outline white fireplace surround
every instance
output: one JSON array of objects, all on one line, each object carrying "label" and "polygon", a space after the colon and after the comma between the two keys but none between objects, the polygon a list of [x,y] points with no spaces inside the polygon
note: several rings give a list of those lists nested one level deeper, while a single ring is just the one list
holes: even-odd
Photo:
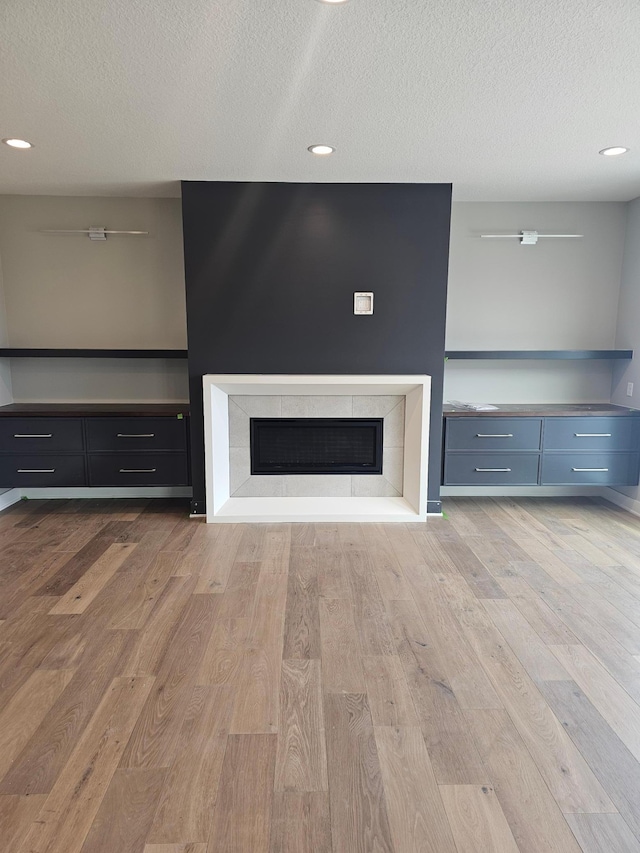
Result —
[{"label": "white fireplace surround", "polygon": [[[209,374],[203,376],[207,523],[267,522],[408,522],[425,521],[427,513],[427,472],[429,425],[430,377],[425,375],[259,375]],[[403,495],[397,497],[230,497],[229,395],[311,395],[360,395],[400,395],[405,397]]]}]

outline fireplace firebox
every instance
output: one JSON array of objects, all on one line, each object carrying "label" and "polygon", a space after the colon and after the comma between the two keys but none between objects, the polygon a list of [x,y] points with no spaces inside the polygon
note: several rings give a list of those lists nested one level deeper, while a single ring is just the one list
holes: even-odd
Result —
[{"label": "fireplace firebox", "polygon": [[251,474],[382,474],[383,418],[250,418]]}]

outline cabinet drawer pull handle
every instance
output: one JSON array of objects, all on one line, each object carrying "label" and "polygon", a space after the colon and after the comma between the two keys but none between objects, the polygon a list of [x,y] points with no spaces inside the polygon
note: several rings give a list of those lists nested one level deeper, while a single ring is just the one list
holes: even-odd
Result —
[{"label": "cabinet drawer pull handle", "polygon": [[510,468],[474,468],[475,472],[510,472],[513,470]]},{"label": "cabinet drawer pull handle", "polygon": [[52,469],[17,469],[17,473],[54,473],[56,469],[54,468]]},{"label": "cabinet drawer pull handle", "polygon": [[51,433],[47,434],[14,434],[13,438],[50,438],[54,435]]},{"label": "cabinet drawer pull handle", "polygon": [[581,468],[573,467],[571,470],[574,472],[607,472],[610,470],[607,468]]},{"label": "cabinet drawer pull handle", "polygon": [[502,438],[513,437],[513,434],[476,434],[476,437],[483,438]]},{"label": "cabinet drawer pull handle", "polygon": [[119,473],[153,473],[157,471],[157,468],[151,468],[147,469],[119,469]]},{"label": "cabinet drawer pull handle", "polygon": [[613,435],[610,433],[574,433],[574,437],[610,437]]},{"label": "cabinet drawer pull handle", "polygon": [[126,434],[118,433],[116,437],[136,438],[140,438],[155,437],[155,433],[141,434]]}]

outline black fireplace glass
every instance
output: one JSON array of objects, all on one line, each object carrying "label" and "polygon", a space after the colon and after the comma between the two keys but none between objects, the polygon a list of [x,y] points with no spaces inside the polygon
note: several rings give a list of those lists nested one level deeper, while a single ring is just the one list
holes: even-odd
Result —
[{"label": "black fireplace glass", "polygon": [[382,474],[383,418],[250,418],[251,474]]}]

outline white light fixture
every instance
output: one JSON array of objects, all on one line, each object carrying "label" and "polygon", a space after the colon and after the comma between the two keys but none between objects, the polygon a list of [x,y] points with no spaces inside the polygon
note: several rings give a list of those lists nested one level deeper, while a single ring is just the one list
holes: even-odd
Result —
[{"label": "white light fixture", "polygon": [[347,2],[347,0],[319,0],[319,2],[329,5],[338,5]]},{"label": "white light fixture", "polygon": [[103,227],[91,226],[87,229],[44,229],[39,232],[45,234],[57,234],[70,235],[81,234],[88,235],[90,240],[103,242],[107,239],[107,235],[136,236],[148,236],[149,231],[117,230],[110,230]]},{"label": "white light fixture", "polygon": [[542,234],[534,230],[525,230],[514,234],[481,234],[480,237],[484,239],[519,239],[522,245],[536,245],[540,238],[559,238],[563,239],[574,238],[583,238],[582,234]]},{"label": "white light fixture", "polygon": [[13,148],[22,149],[29,149],[34,147],[33,144],[25,140],[16,138],[5,138],[1,140],[5,144]]},{"label": "white light fixture", "polygon": [[327,156],[332,154],[336,150],[332,147],[324,144],[316,144],[309,146],[307,150],[311,153],[317,156]]},{"label": "white light fixture", "polygon": [[616,156],[624,154],[630,150],[628,148],[620,146],[614,146],[612,147],[605,148],[599,151],[599,154],[606,156]]}]

